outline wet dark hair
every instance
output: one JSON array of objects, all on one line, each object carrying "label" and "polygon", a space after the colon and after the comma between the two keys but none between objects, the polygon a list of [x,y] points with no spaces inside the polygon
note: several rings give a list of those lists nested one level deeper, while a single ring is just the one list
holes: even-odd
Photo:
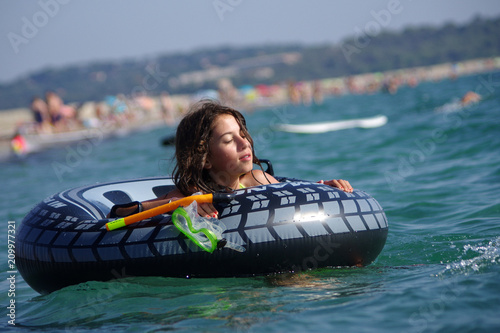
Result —
[{"label": "wet dark hair", "polygon": [[176,151],[175,155],[176,159],[176,165],[173,171],[173,176],[174,182],[177,188],[182,194],[187,196],[197,191],[201,191],[205,193],[220,191],[229,189],[216,183],[209,174],[208,170],[204,168],[205,162],[209,152],[209,142],[212,135],[214,121],[221,115],[229,115],[233,116],[239,125],[243,136],[247,138],[251,146],[254,163],[262,167],[254,152],[253,141],[247,129],[245,119],[240,112],[232,108],[222,105],[216,101],[212,100],[202,100],[197,103],[193,104],[178,126],[175,141]]}]

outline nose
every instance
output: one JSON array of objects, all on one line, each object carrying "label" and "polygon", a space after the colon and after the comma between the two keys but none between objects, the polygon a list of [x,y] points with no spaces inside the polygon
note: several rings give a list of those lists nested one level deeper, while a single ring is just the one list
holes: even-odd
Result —
[{"label": "nose", "polygon": [[238,150],[240,151],[245,149],[250,146],[250,144],[248,140],[244,137],[238,136]]}]

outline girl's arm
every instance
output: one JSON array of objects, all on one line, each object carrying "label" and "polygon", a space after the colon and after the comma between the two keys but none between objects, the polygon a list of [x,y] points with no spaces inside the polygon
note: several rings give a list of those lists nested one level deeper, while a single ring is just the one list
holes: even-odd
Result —
[{"label": "girl's arm", "polygon": [[[113,208],[117,216],[122,217],[130,215],[141,211],[148,210],[153,208],[179,199],[185,197],[179,190],[175,189],[163,197],[146,201],[136,204],[126,205],[126,207]],[[242,184],[246,187],[248,187],[271,183],[278,183],[278,181],[272,176],[260,170],[254,170],[251,172],[244,176],[241,180]],[[317,182],[319,183],[338,188],[349,193],[353,192],[353,188],[347,180],[339,179],[326,180],[328,181],[321,180]],[[218,218],[218,212],[211,203],[198,204],[198,212],[200,216]],[[110,217],[109,213],[107,217]]]}]

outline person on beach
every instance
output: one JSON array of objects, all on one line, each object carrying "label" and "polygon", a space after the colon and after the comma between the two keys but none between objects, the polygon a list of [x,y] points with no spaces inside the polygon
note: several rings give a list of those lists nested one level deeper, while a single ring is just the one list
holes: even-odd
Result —
[{"label": "person on beach", "polygon": [[30,108],[32,112],[35,122],[35,128],[38,133],[47,133],[51,132],[51,124],[50,117],[47,104],[43,99],[37,96],[34,96],[31,103]]},{"label": "person on beach", "polygon": [[[110,217],[123,217],[156,207],[197,192],[210,193],[220,191],[227,191],[231,192],[237,189],[280,182],[264,171],[254,151],[254,143],[247,129],[245,119],[239,111],[210,100],[204,100],[193,105],[178,126],[175,140],[176,150],[175,154],[176,162],[173,177],[176,188],[163,197],[139,203],[116,205],[111,210]],[[218,217],[218,213],[213,204],[198,204],[198,212],[201,217]],[[349,182],[341,179],[318,181],[351,193],[353,190]],[[261,168],[254,169],[254,164]]]},{"label": "person on beach", "polygon": [[57,129],[61,129],[63,125],[63,117],[61,113],[61,109],[63,104],[62,100],[56,93],[51,91],[46,91],[46,101],[48,108],[48,112],[50,117],[50,121],[52,125]]},{"label": "person on beach", "polygon": [[162,116],[164,120],[167,125],[172,126],[175,124],[175,118],[174,105],[170,96],[168,92],[162,92],[159,98],[161,109]]},{"label": "person on beach", "polygon": [[67,131],[73,129],[77,126],[76,122],[76,110],[72,106],[64,104],[60,96],[56,93],[52,91],[46,91],[46,101],[51,124],[56,131]]}]

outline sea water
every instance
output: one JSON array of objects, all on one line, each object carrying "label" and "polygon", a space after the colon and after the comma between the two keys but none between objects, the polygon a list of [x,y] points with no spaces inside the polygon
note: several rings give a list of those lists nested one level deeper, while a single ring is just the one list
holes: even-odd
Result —
[{"label": "sea water", "polygon": [[[129,277],[108,282],[90,282],[65,288],[47,295],[39,295],[24,282],[20,274],[8,266],[8,241],[13,222],[17,225],[34,205],[53,193],[77,186],[107,181],[169,174],[172,169],[173,148],[160,146],[160,139],[175,132],[175,128],[164,127],[119,138],[67,145],[20,159],[12,159],[1,163],[0,221],[1,249],[0,273],[1,327],[52,332],[76,332],[92,330],[99,332],[145,332],[168,331],[203,332],[389,332],[497,332],[500,325],[500,73],[483,74],[436,82],[424,82],[414,88],[403,87],[395,94],[347,95],[329,98],[321,105],[287,105],[245,113],[256,147],[257,157],[272,160],[277,175],[313,180],[340,178],[349,180],[354,187],[370,193],[384,207],[389,223],[389,235],[383,251],[373,264],[360,268],[329,268],[269,277],[207,279],[187,279],[152,277]],[[320,134],[295,134],[274,131],[277,123],[298,124],[369,117],[381,114],[389,118],[384,127],[365,129],[356,128]],[[464,107],[457,102],[469,89],[483,95],[479,103]]]}]

